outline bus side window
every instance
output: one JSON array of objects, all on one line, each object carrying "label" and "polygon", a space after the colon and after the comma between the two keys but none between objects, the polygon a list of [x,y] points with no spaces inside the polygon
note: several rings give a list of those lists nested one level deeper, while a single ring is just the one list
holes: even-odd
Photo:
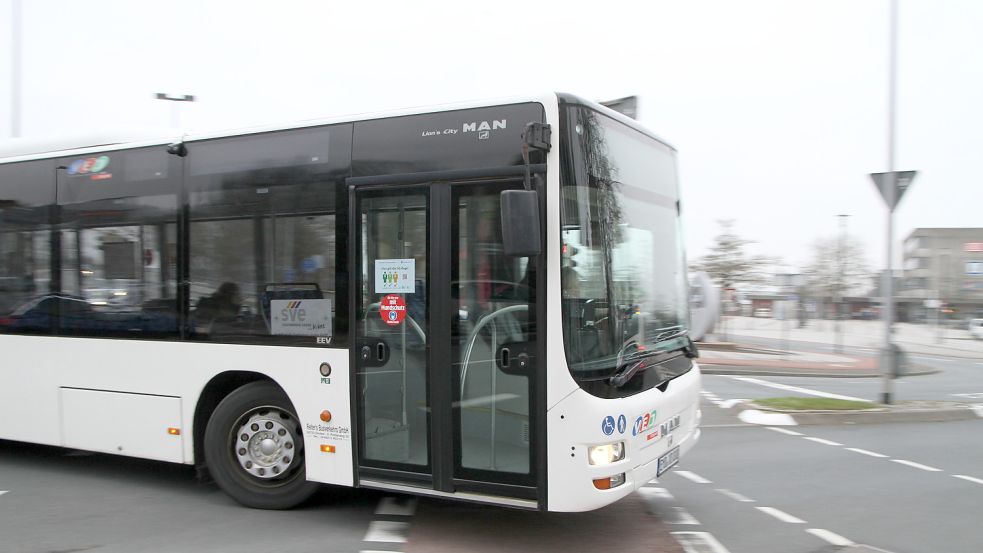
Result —
[{"label": "bus side window", "polygon": [[50,225],[51,207],[55,199],[55,189],[52,177],[54,164],[49,160],[12,163],[0,165],[0,333],[18,333],[47,334],[53,330],[53,321],[49,313],[42,312],[37,306],[51,288]]},{"label": "bus side window", "polygon": [[[346,220],[336,215],[347,208],[337,205],[339,195],[345,192],[342,174],[334,175],[330,150],[341,137],[350,140],[350,134],[336,133],[330,127],[235,137],[192,144],[189,149],[190,251],[190,296],[192,339],[216,342],[237,342],[315,346],[334,336],[317,334],[317,328],[337,329],[336,277],[339,272],[337,241],[346,241]],[[281,310],[292,300],[303,303],[298,308],[323,318],[326,309],[332,311],[328,324],[315,327],[278,322],[272,318],[271,306],[274,302]],[[220,323],[211,313],[216,299],[222,296],[221,289],[232,284],[238,287],[238,313]],[[343,158],[345,148],[336,149]]]}]

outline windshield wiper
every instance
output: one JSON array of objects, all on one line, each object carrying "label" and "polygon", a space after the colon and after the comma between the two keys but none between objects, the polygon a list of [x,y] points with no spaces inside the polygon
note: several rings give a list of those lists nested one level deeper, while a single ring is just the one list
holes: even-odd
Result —
[{"label": "windshield wiper", "polygon": [[[633,341],[624,345],[619,355],[618,363],[615,371],[608,379],[609,384],[616,387],[622,387],[639,373],[645,371],[650,367],[661,363],[670,359],[669,354],[682,350],[687,358],[697,358],[699,354],[694,343],[687,337],[684,344],[680,347],[670,350],[657,349],[660,344],[685,336],[688,330],[674,330],[657,334],[655,347],[651,350],[643,350],[625,358],[623,354],[625,347],[637,343]],[[649,358],[662,355],[667,357],[657,362],[648,364],[644,363]]]}]

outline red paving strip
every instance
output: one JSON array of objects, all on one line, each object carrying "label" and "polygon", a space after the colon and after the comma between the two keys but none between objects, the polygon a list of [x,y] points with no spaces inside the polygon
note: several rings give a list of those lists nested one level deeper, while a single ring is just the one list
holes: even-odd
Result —
[{"label": "red paving strip", "polygon": [[835,363],[825,362],[809,362],[775,359],[744,359],[702,358],[698,359],[699,365],[718,365],[767,368],[810,369],[820,370],[829,369],[839,371],[862,370],[867,371],[878,368],[878,359],[873,357],[866,357],[862,358],[851,358],[847,361]]},{"label": "red paving strip", "polygon": [[599,510],[583,513],[544,513],[446,501],[422,501],[411,527],[408,541],[403,549],[405,553],[517,552],[566,553],[581,551],[604,551],[615,550],[619,553],[683,553],[683,549],[670,533],[669,528],[658,518],[648,513],[648,509],[637,493]]}]

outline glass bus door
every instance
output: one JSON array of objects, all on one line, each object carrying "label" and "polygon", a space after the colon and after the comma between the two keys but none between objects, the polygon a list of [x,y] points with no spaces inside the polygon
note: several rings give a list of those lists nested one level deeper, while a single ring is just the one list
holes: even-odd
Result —
[{"label": "glass bus door", "polygon": [[356,391],[359,478],[428,487],[442,492],[464,491],[536,499],[535,416],[533,405],[536,366],[535,261],[503,255],[499,198],[502,190],[521,187],[521,183],[483,182],[479,184],[436,183],[427,185],[372,186],[354,188],[353,248],[354,356]]}]

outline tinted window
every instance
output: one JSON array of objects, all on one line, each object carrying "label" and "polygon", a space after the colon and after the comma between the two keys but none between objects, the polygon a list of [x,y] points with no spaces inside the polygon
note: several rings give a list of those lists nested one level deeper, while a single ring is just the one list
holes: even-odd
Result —
[{"label": "tinted window", "polygon": [[343,180],[348,174],[351,126],[339,126],[232,138],[189,144],[190,258],[190,332],[197,340],[313,345],[328,337],[334,345],[347,330],[346,321],[339,315],[347,305],[347,276],[343,230],[347,224],[347,201]]},{"label": "tinted window", "polygon": [[0,332],[49,332],[52,324],[50,316],[33,318],[23,316],[29,306],[37,303],[39,296],[48,293],[51,287],[50,232],[49,219],[55,191],[54,165],[49,161],[35,161],[0,165]]},{"label": "tinted window", "polygon": [[100,336],[175,337],[179,332],[179,312],[177,300],[177,223],[180,182],[180,159],[170,154],[162,146],[130,151],[117,151],[61,160],[58,176],[58,236],[61,264],[60,278],[62,294],[57,298],[58,333],[70,335]]}]

